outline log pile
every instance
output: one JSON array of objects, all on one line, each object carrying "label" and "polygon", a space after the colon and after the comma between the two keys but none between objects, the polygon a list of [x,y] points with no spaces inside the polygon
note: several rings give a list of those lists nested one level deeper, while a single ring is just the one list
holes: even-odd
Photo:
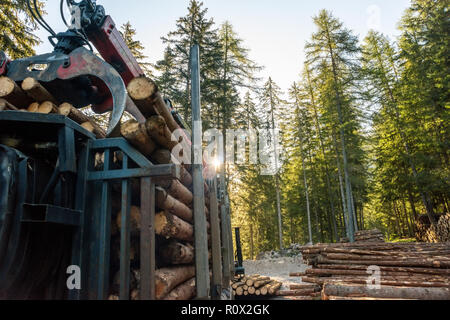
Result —
[{"label": "log pile", "polygon": [[319,285],[322,291],[322,299],[336,300],[344,298],[373,299],[450,299],[450,243],[436,244],[412,243],[408,244],[378,243],[369,243],[364,243],[319,245],[300,248],[304,259],[312,268],[303,273],[291,274],[302,278],[302,282]]},{"label": "log pile", "polygon": [[[144,116],[138,119],[131,119],[121,124],[118,134],[124,138],[154,164],[180,164],[181,176],[179,180],[160,179],[156,180],[156,204],[155,231],[157,235],[157,280],[157,299],[178,300],[192,299],[195,295],[194,243],[193,198],[191,169],[189,164],[177,159],[183,156],[181,145],[190,148],[191,142],[173,117],[156,85],[148,78],[140,77],[131,81],[127,88],[129,97]],[[55,92],[54,96],[45,83],[40,83],[32,78],[27,78],[19,84],[6,77],[0,77],[0,111],[11,111],[36,112],[44,114],[58,114],[69,118],[100,138],[106,138],[105,130],[92,119],[65,101],[54,99],[62,95]],[[130,295],[132,299],[139,299],[140,278],[139,267],[140,202],[140,180],[136,179],[131,182],[132,195],[131,222],[131,268]],[[120,203],[112,205],[111,273],[113,277],[110,292],[110,299],[116,300],[119,290],[118,283],[119,275],[118,271],[120,252],[120,236],[121,220]],[[209,190],[205,183],[205,212],[209,221]],[[120,199],[121,184],[113,185],[113,199]],[[114,166],[122,167],[121,157],[114,157]],[[102,155],[96,155],[99,160],[98,166],[102,165]]]},{"label": "log pile", "polygon": [[19,111],[46,114],[59,114],[67,117],[80,125],[88,131],[96,135],[97,138],[106,138],[105,130],[100,127],[95,121],[68,103],[63,101],[59,101],[39,82],[32,78],[27,78],[19,85],[7,77],[3,76],[0,79],[0,111]]},{"label": "log pile", "polygon": [[238,298],[251,297],[265,297],[276,296],[280,290],[282,285],[280,282],[273,280],[269,277],[266,277],[258,275],[250,275],[248,276],[244,276],[236,277],[233,281],[232,287],[234,296]]},{"label": "log pile", "polygon": [[384,236],[382,232],[376,229],[372,230],[368,230],[360,231],[355,232],[355,241],[358,242],[385,242],[385,240]]},{"label": "log pile", "polygon": [[437,225],[431,225],[429,218],[425,215],[419,217],[416,222],[416,240],[420,242],[435,243],[450,242],[450,214],[446,214],[437,217],[438,222]]},{"label": "log pile", "polygon": [[[169,111],[156,86],[150,79],[142,77],[131,81],[127,88],[130,97],[144,116],[145,121],[129,120],[121,125],[121,135],[153,163],[158,164],[180,164],[181,174],[180,180],[156,179],[156,201],[155,232],[157,236],[156,251],[156,299],[161,300],[188,300],[194,298],[196,293],[195,281],[194,252],[194,235],[192,179],[189,166],[178,159],[183,153],[175,154],[180,142],[190,144],[189,138],[182,135],[178,140],[172,137],[174,132],[180,128]],[[140,210],[139,206],[140,184],[138,180],[132,182],[133,204],[131,212],[131,234],[133,238],[138,237],[140,233]],[[139,276],[135,281],[131,283],[131,297],[139,300],[139,295],[140,283]],[[122,213],[118,212],[115,218],[116,232],[112,237],[120,238],[121,217]],[[118,286],[113,284],[111,294],[113,300],[118,294]],[[132,265],[134,275],[139,275],[139,261]],[[131,241],[135,251],[139,252],[137,246],[139,241]],[[205,210],[208,219],[209,204],[207,200]],[[209,192],[205,186],[205,193]]]},{"label": "log pile", "polygon": [[[384,236],[382,232],[376,229],[372,229],[374,230],[367,230],[359,231],[355,232],[354,237],[355,242],[385,242],[385,240]],[[340,243],[348,243],[350,242],[348,238],[349,237],[344,237],[340,239]]]}]

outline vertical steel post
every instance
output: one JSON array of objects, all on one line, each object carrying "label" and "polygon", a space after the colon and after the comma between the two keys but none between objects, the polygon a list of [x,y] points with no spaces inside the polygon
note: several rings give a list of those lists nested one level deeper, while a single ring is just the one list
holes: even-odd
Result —
[{"label": "vertical steel post", "polygon": [[141,300],[156,300],[155,285],[155,271],[156,267],[155,260],[155,213],[155,185],[151,178],[141,178],[141,228],[140,251],[141,283]]},{"label": "vertical steel post", "polygon": [[223,288],[230,289],[231,277],[232,273],[231,269],[230,258],[233,254],[233,246],[230,247],[230,239],[231,235],[229,232],[229,222],[227,216],[225,202],[225,189],[224,183],[223,174],[220,174],[219,188],[220,192],[220,210],[221,224],[222,246],[222,250],[223,272]]},{"label": "vertical steel post", "polygon": [[[120,293],[119,291],[120,300],[129,300],[130,280],[130,221],[131,193],[130,184],[129,179],[123,179],[122,182],[121,213],[120,246]],[[123,168],[124,170],[128,169],[128,156],[125,154],[123,154]]]},{"label": "vertical steel post", "polygon": [[81,290],[73,290],[69,291],[69,300],[80,300],[82,297],[82,290],[84,290],[87,285],[86,281],[87,267],[87,262],[83,259],[84,241],[85,235],[87,231],[85,228],[87,218],[86,217],[86,196],[87,182],[86,178],[87,174],[90,153],[89,148],[89,140],[86,145],[82,150],[79,157],[78,175],[77,176],[75,200],[75,210],[81,210],[80,225],[75,232],[73,237],[72,260],[71,264],[80,267],[82,279],[81,280]]},{"label": "vertical steel post", "polygon": [[219,216],[218,208],[217,189],[217,177],[215,176],[211,181],[210,188],[211,186],[210,195],[210,212],[211,232],[212,254],[212,277],[213,281],[212,286],[212,291],[211,295],[213,299],[220,299],[222,288],[222,264],[221,241],[220,223]]},{"label": "vertical steel post", "polygon": [[[97,287],[98,295],[98,300],[106,300],[109,287],[110,248],[110,239],[111,235],[110,231],[111,225],[111,189],[108,181],[102,181],[102,188],[100,220],[100,231],[99,254],[98,277]],[[111,159],[112,155],[109,149],[106,149],[104,153],[104,171],[108,171],[110,168]]]},{"label": "vertical steel post", "polygon": [[191,88],[192,126],[192,160],[193,196],[195,243],[196,284],[197,294],[197,299],[208,299],[210,283],[209,278],[208,244],[207,235],[207,228],[205,210],[203,166],[202,141],[201,105],[200,86],[200,75],[199,46],[195,44],[191,49],[190,54],[191,58],[190,62],[191,66]]}]

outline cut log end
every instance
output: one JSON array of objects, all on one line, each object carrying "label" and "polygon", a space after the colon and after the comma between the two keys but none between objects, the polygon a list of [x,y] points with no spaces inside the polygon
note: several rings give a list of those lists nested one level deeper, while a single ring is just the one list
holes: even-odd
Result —
[{"label": "cut log end", "polygon": [[151,80],[145,77],[140,77],[133,79],[129,84],[127,88],[127,89],[130,96],[133,100],[144,100],[149,98],[154,95],[157,91],[158,90],[156,84]]}]

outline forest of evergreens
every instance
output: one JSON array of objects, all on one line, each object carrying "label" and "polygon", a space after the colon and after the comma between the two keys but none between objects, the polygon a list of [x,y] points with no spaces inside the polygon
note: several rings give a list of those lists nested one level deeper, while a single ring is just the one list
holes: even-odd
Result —
[{"label": "forest of evergreens", "polygon": [[[450,20],[448,0],[413,0],[398,24],[401,34],[396,40],[371,30],[362,41],[331,12],[323,9],[313,17],[315,27],[304,47],[306,58],[298,79],[290,88],[280,88],[272,78],[263,79],[259,76],[263,66],[252,60],[251,52],[235,28],[228,22],[218,25],[202,2],[191,0],[186,15],[178,19],[174,30],[161,38],[166,47],[161,61],[148,61],[141,43],[136,37],[131,22],[121,28],[128,44],[145,69],[186,120],[190,121],[190,90],[189,49],[195,43],[200,44],[201,82],[203,127],[220,129],[279,128],[281,134],[279,168],[277,175],[261,175],[259,165],[225,165],[234,226],[240,226],[244,256],[253,259],[259,252],[278,248],[292,243],[335,242],[357,230],[376,228],[384,232],[388,239],[414,238],[417,218],[425,215],[434,224],[440,215],[450,212],[449,115]],[[5,9],[0,12],[0,47],[13,58],[33,55],[38,39],[31,33],[35,26],[30,18],[22,18],[26,10],[24,0],[6,0]],[[279,232],[277,201],[281,212],[281,238]]]}]

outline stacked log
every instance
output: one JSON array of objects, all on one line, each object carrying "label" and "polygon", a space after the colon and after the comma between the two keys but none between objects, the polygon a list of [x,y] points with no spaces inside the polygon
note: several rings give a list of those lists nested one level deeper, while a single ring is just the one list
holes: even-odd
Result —
[{"label": "stacked log", "polygon": [[[376,229],[372,229],[374,230],[364,230],[355,232],[354,237],[355,242],[385,242],[384,234],[380,231]],[[340,239],[339,243],[348,243],[350,242],[348,237],[344,237]]]},{"label": "stacked log", "polygon": [[426,242],[433,243],[450,242],[450,214],[446,214],[448,215],[442,215],[439,219],[438,223],[436,225],[432,225],[426,230],[425,235],[424,237]]},{"label": "stacked log", "polygon": [[[175,154],[176,147],[181,143],[186,143],[190,146],[189,138],[183,135],[177,140],[172,137],[175,131],[180,129],[166,105],[157,87],[149,78],[140,77],[131,81],[127,88],[130,97],[144,116],[145,121],[129,120],[121,125],[121,135],[136,148],[154,164],[175,164],[180,166],[180,180],[162,179],[155,179],[156,188],[156,199],[155,232],[157,236],[156,257],[157,270],[156,275],[156,298],[162,300],[187,300],[195,297],[196,290],[195,286],[194,249],[194,235],[192,179],[190,171],[190,165],[179,160],[181,153]],[[133,180],[131,186],[134,201],[131,213],[131,234],[133,238],[139,235],[140,227],[140,210],[139,205],[140,185],[139,180]],[[140,288],[139,278],[130,288],[131,294]],[[120,230],[121,213],[119,212],[115,220],[117,230]],[[205,212],[209,212],[207,200]],[[139,243],[139,241],[132,241],[132,245]],[[205,188],[205,193],[209,191]],[[118,293],[113,291],[113,295]]]},{"label": "stacked log", "polygon": [[440,218],[438,223],[436,232],[438,236],[440,242],[450,242],[450,214],[446,214]]},{"label": "stacked log", "polygon": [[415,223],[416,235],[416,240],[420,242],[435,243],[450,242],[450,213],[445,215],[438,215],[435,217],[438,222],[436,225],[432,225],[427,215],[422,215],[418,217]]},{"label": "stacked log", "polygon": [[368,230],[360,231],[355,232],[355,241],[358,242],[385,242],[385,240],[384,236],[382,232],[376,229],[372,230]]},{"label": "stacked log", "polygon": [[66,102],[59,104],[57,99],[39,82],[32,78],[27,78],[19,85],[9,78],[4,76],[0,78],[0,111],[25,111],[34,113],[49,114],[59,114],[67,117],[80,125],[88,131],[92,133],[98,138],[102,139],[106,137],[106,132],[91,118],[72,106],[72,105]]},{"label": "stacked log", "polygon": [[[157,279],[157,298],[170,300],[179,299],[190,299],[195,296],[194,243],[192,177],[190,171],[190,164],[177,159],[184,154],[178,150],[176,157],[173,152],[180,143],[190,148],[190,141],[173,117],[156,85],[149,78],[139,77],[130,82],[128,89],[129,97],[141,112],[143,117],[128,120],[120,125],[120,135],[124,138],[154,164],[176,164],[180,166],[181,176],[179,180],[155,178],[156,187],[155,230],[157,237],[156,253]],[[7,77],[0,77],[0,111],[15,111],[34,112],[44,114],[57,114],[69,118],[100,139],[106,138],[105,130],[90,117],[66,102],[54,98],[60,94],[53,95],[47,88],[45,83],[41,83],[32,78],[28,78],[18,84]],[[131,226],[131,265],[130,298],[139,299],[140,278],[139,273],[140,256],[139,239],[141,226],[140,199],[140,179],[131,180],[131,198],[132,205],[130,214]],[[110,298],[115,299],[118,293],[118,269],[120,253],[120,234],[122,213],[119,204],[113,204],[111,250],[111,274],[115,276],[111,283]],[[118,169],[122,167],[122,156],[115,153],[114,164]],[[113,199],[120,199],[120,182],[118,187],[113,185]],[[209,197],[205,196],[206,203],[205,212],[209,219]],[[179,129],[180,138],[176,140],[171,137]],[[205,195],[210,191],[205,183]],[[98,160],[102,157],[99,153]]]},{"label": "stacked log", "polygon": [[282,285],[280,282],[274,280],[269,277],[259,276],[261,275],[253,275],[236,277],[233,281],[232,287],[233,291],[235,297],[239,298],[248,297],[265,297],[276,296],[280,289]]},{"label": "stacked log", "polygon": [[378,243],[366,243],[318,245],[300,248],[305,262],[313,267],[304,273],[291,274],[291,276],[302,276],[302,282],[318,285],[322,288],[322,299],[333,299],[342,298],[401,299],[450,299],[450,244],[432,244],[412,243],[408,244]]}]

